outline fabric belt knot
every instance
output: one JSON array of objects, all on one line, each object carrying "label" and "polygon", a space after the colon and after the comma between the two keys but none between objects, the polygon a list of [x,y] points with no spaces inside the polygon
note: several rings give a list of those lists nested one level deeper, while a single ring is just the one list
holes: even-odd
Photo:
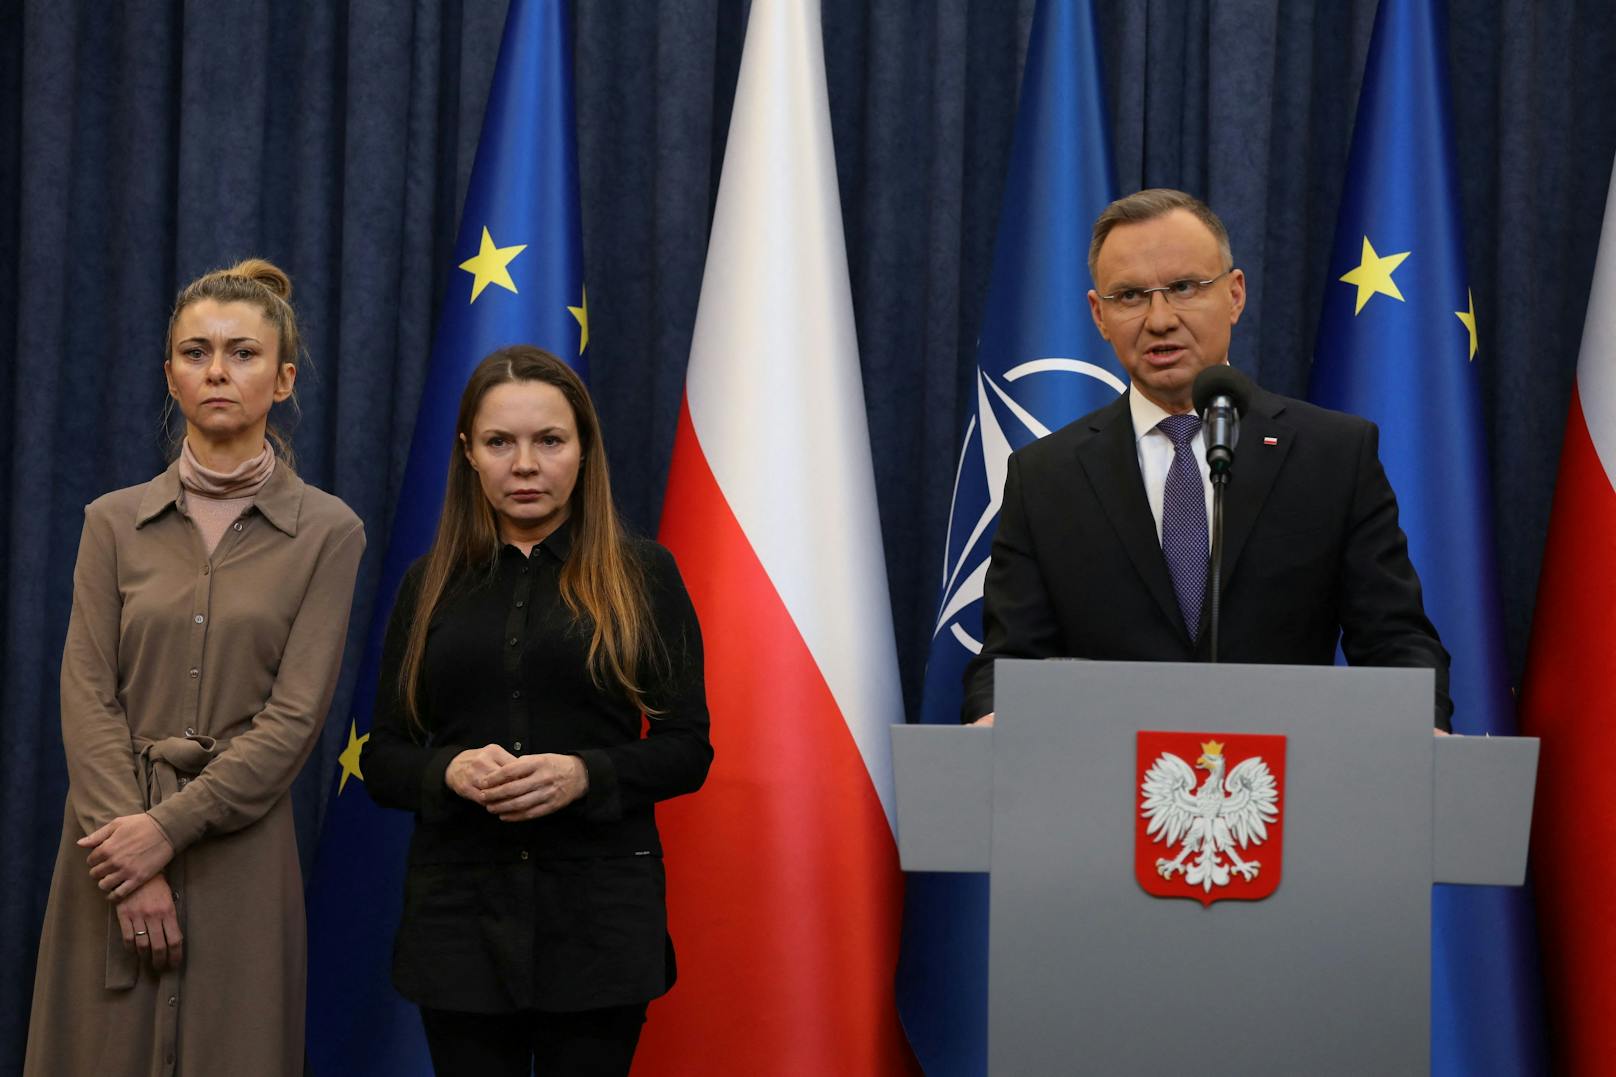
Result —
[{"label": "fabric belt knot", "polygon": [[1166,416],[1157,426],[1173,442],[1174,455],[1165,480],[1162,507],[1162,546],[1186,629],[1192,643],[1197,639],[1208,571],[1208,524],[1203,483],[1192,442],[1202,425],[1199,417],[1191,413]]},{"label": "fabric belt knot", "polygon": [[141,763],[147,811],[178,791],[180,777],[189,778],[199,775],[223,747],[215,738],[191,734],[152,741],[136,738],[135,745]]},{"label": "fabric belt knot", "polygon": [[[179,791],[181,779],[197,776],[223,749],[222,743],[212,737],[188,735],[151,740],[136,737],[133,742],[139,767],[145,809],[149,810],[163,800]],[[139,963],[137,954],[125,949],[115,907],[109,903],[105,972],[105,987],[110,990],[127,990],[134,987],[139,977]],[[177,856],[164,871],[171,888],[179,892],[183,874],[183,858]]]}]

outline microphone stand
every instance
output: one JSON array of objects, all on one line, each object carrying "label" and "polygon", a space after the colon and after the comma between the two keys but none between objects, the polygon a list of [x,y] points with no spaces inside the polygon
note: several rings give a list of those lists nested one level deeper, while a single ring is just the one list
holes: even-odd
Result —
[{"label": "microphone stand", "polygon": [[1213,497],[1209,565],[1210,610],[1209,615],[1210,646],[1209,663],[1218,663],[1221,584],[1221,569],[1224,529],[1224,496],[1230,473],[1228,468],[1212,472]]}]

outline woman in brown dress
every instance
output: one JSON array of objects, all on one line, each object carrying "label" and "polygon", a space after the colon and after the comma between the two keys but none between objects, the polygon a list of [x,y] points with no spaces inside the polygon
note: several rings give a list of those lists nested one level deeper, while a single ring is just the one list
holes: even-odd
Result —
[{"label": "woman in brown dress", "polygon": [[201,277],[179,292],[169,326],[164,371],[187,428],[179,456],[166,471],[147,483],[106,494],[87,507],[61,673],[61,715],[70,786],[36,972],[25,1075],[284,1075],[302,1073],[306,924],[288,788],[314,744],[333,694],[363,539],[362,524],[342,502],[299,479],[267,418],[273,404],[291,397],[300,353],[287,276],[270,263],[252,260]]}]

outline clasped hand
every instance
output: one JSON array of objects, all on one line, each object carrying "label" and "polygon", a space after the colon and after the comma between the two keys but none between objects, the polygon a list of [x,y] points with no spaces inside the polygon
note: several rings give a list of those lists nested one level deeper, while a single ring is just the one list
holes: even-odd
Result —
[{"label": "clasped hand", "polygon": [[163,875],[158,874],[134,890],[129,897],[117,903],[116,911],[125,949],[134,951],[158,972],[180,967],[183,956],[183,941],[172,891]]},{"label": "clasped hand", "polygon": [[457,795],[483,806],[503,821],[512,822],[535,819],[555,812],[583,796],[588,789],[588,774],[582,760],[576,756],[556,754],[539,754],[517,757],[495,743],[481,748],[462,752],[452,760],[445,774],[445,782]]},{"label": "clasped hand", "polygon": [[76,842],[80,847],[90,851],[87,860],[91,876],[110,901],[122,901],[164,869],[174,855],[174,850],[167,837],[148,813],[119,816]]}]

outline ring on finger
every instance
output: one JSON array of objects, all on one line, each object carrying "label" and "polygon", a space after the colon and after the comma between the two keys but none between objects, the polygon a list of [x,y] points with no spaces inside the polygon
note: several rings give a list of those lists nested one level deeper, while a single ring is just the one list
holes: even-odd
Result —
[{"label": "ring on finger", "polygon": [[144,929],[136,930],[133,934],[137,937],[143,937],[148,935],[148,931]]}]

